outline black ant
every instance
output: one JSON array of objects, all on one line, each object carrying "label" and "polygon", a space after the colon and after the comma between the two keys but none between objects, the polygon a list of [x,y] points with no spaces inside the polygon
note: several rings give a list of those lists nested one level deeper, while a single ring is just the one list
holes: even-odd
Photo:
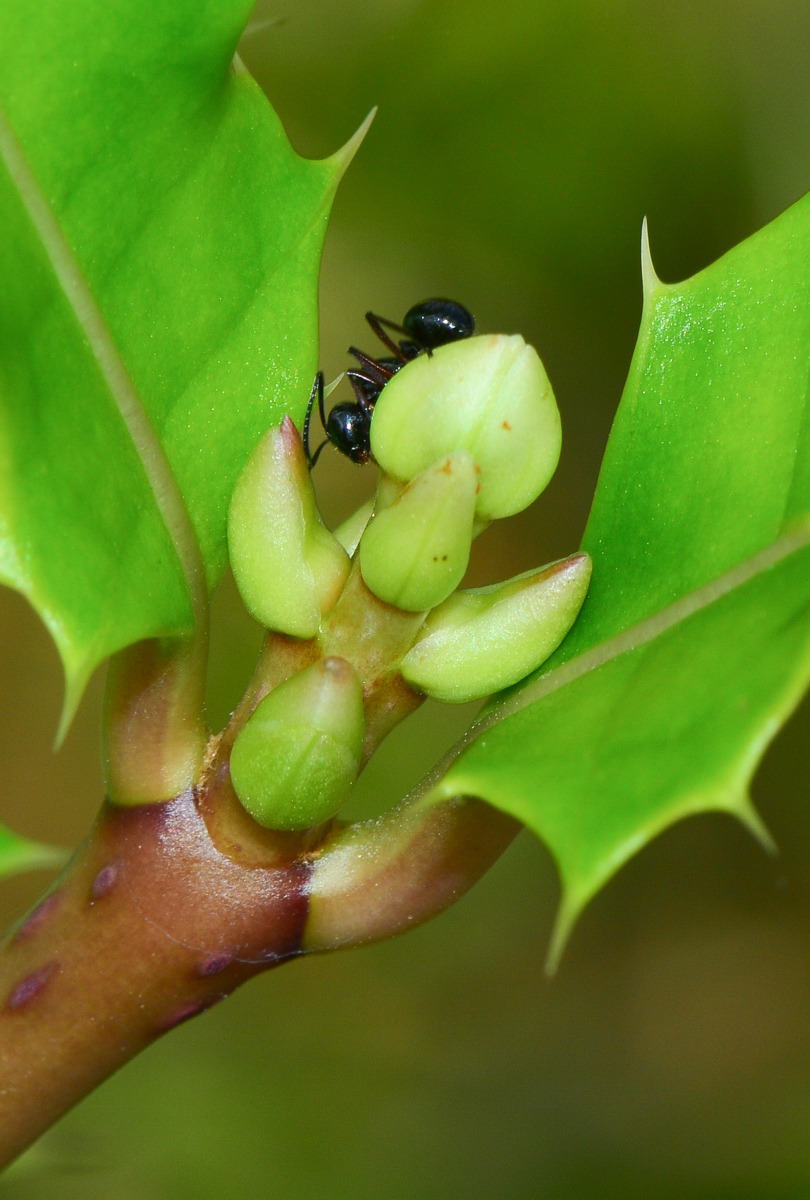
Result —
[{"label": "black ant", "polygon": [[[327,441],[358,465],[371,460],[370,435],[371,420],[376,402],[386,384],[400,368],[424,351],[429,355],[438,347],[472,336],[476,327],[474,317],[464,306],[451,300],[438,298],[425,301],[411,307],[400,326],[369,311],[365,316],[372,330],[393,355],[375,360],[352,345],[349,352],[360,364],[363,370],[353,369],[345,372],[357,399],[335,405],[326,418],[324,403],[324,379],[322,371],[316,375],[308,406],[303,433],[304,448],[310,468],[314,466]],[[309,446],[309,433],[312,411],[316,401],[326,440],[311,454]],[[396,344],[385,331],[384,326],[406,336]]]}]

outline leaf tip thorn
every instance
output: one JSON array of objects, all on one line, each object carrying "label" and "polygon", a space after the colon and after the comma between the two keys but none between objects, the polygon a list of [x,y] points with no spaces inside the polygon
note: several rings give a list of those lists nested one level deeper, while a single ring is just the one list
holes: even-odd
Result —
[{"label": "leaf tip thorn", "polygon": [[567,892],[564,892],[555,920],[545,963],[545,974],[550,979],[555,976],[568,941],[583,906]]},{"label": "leaf tip thorn", "polygon": [[642,223],[641,246],[641,260],[642,282],[645,299],[649,298],[662,284],[655,270],[652,259],[650,245],[648,221],[646,215]]},{"label": "leaf tip thorn", "polygon": [[331,157],[329,161],[337,166],[341,175],[345,172],[359,149],[378,111],[375,105],[371,110],[352,137],[337,151]]},{"label": "leaf tip thorn", "polygon": [[734,809],[735,814],[760,844],[767,853],[773,856],[778,856],[780,852],[778,845],[755,808],[749,796],[745,794]]},{"label": "leaf tip thorn", "polygon": [[62,747],[83,696],[90,675],[93,671],[85,666],[72,666],[65,662],[65,690],[61,714],[54,741],[53,752],[58,752]]}]

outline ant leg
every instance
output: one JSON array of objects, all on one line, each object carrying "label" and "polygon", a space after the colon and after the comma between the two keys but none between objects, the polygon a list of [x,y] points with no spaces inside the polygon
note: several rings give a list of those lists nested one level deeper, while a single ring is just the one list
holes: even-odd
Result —
[{"label": "ant leg", "polygon": [[319,414],[323,430],[327,435],[328,441],[327,424],[327,420],[325,410],[324,381],[323,373],[321,372],[320,384],[318,391],[318,398]]},{"label": "ant leg", "polygon": [[403,327],[373,313],[369,311],[365,314],[365,318],[374,333],[393,354],[403,362],[409,361],[405,352],[384,332],[383,325],[408,337],[408,333]]},{"label": "ant leg", "polygon": [[318,447],[308,461],[310,470],[312,470],[316,465],[322,451],[327,444],[329,444],[329,440],[327,437]]},{"label": "ant leg", "polygon": [[349,353],[358,360],[365,369],[365,376],[382,389],[396,372],[383,365],[355,347],[349,347]]},{"label": "ant leg", "polygon": [[317,371],[309,400],[303,430],[303,446],[308,465],[312,469],[317,461],[318,456],[323,446],[319,447],[314,456],[310,452],[309,434],[313,407],[317,397],[320,417],[325,431],[326,423],[324,412],[324,376],[322,371]]}]

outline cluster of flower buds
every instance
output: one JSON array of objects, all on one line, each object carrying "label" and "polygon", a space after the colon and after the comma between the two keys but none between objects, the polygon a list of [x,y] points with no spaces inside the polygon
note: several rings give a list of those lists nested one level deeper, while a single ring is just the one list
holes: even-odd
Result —
[{"label": "cluster of flower buds", "polygon": [[[539,356],[520,336],[493,335],[453,342],[408,363],[381,390],[371,424],[371,449],[380,470],[376,497],[332,535],[320,518],[301,440],[289,418],[262,438],[238,480],[229,515],[229,546],[234,575],[248,610],[266,629],[300,639],[317,639],[318,661],[274,689],[261,701],[236,739],[230,769],[237,796],[258,822],[275,829],[301,829],[318,824],[336,814],[356,778],[364,754],[364,706],[381,677],[403,679],[414,693],[454,704],[480,698],[519,681],[542,664],[566,636],[584,601],[590,579],[591,561],[584,553],[482,590],[457,591],[467,569],[472,541],[490,522],[522,511],[544,490],[557,466],[561,443],[560,420],[553,393]],[[378,639],[387,622],[398,633]]]},{"label": "cluster of flower buds", "polygon": [[[472,540],[490,521],[518,513],[533,502],[551,480],[561,449],[560,417],[551,387],[538,354],[519,336],[490,335],[440,346],[431,356],[419,356],[386,385],[377,403],[371,427],[371,449],[383,475],[375,517],[364,536],[360,548],[363,576],[371,590],[386,602],[410,611],[429,610],[442,602],[456,589],[466,572]],[[398,496],[392,482],[404,488]]]}]

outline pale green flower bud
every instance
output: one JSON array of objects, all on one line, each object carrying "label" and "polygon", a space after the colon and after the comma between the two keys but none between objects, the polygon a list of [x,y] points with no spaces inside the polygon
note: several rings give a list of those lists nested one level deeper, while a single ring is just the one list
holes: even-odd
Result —
[{"label": "pale green flower bud", "polygon": [[484,521],[509,516],[526,508],[548,484],[556,468],[561,446],[560,418],[551,386],[537,352],[518,335],[489,335],[448,344],[407,364],[387,383],[376,404],[371,427],[371,450],[381,469],[398,481],[408,481],[441,456],[465,448],[482,470],[476,512]]},{"label": "pale green flower bud", "polygon": [[330,611],[339,597],[350,570],[349,556],[322,523],[299,433],[288,416],[279,427],[269,430],[253,451],[238,480],[230,506],[228,529],[230,560],[239,590],[249,612],[266,628],[301,638],[312,638],[318,633],[321,617]]},{"label": "pale green flower bud", "polygon": [[382,600],[405,611],[418,612],[439,604],[458,586],[466,571],[471,547],[478,475],[472,457],[463,450],[441,459],[415,478],[395,501],[373,517],[362,537],[359,550],[362,575],[367,587]]},{"label": "pale green flower bud", "polygon": [[588,554],[579,554],[537,571],[530,571],[504,583],[470,591],[456,593],[429,615],[422,636],[401,662],[401,674],[414,688],[446,703],[461,703],[485,696],[519,681],[543,663],[563,640],[576,619],[585,598],[593,566]]},{"label": "pale green flower bud", "polygon": [[279,830],[300,830],[315,826],[335,815],[350,791],[360,767],[365,731],[362,684],[356,670],[343,658],[330,657],[317,662],[278,686],[261,701],[236,739],[230,761],[231,779],[240,801],[257,822],[266,827]]}]

